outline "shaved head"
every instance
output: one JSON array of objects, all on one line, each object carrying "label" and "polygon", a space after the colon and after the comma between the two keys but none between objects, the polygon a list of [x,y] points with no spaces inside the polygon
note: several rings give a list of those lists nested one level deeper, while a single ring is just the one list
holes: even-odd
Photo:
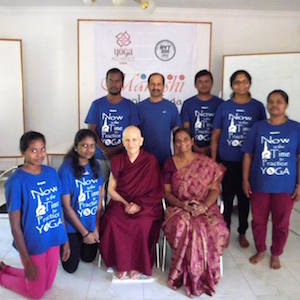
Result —
[{"label": "shaved head", "polygon": [[136,135],[136,137],[140,138],[142,137],[140,129],[136,126],[131,125],[131,126],[126,127],[124,131],[123,132],[123,140],[125,136],[128,135]]},{"label": "shaved head", "polygon": [[143,138],[141,134],[141,132],[139,128],[135,126],[128,126],[123,132],[123,136],[122,141],[124,146],[126,150],[128,155],[133,155],[138,154],[143,143]]}]

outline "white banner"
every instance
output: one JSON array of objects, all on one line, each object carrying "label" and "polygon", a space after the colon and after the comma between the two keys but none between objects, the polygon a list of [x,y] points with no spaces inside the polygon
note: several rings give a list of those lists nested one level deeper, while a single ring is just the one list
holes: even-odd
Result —
[{"label": "white banner", "polygon": [[105,79],[107,70],[114,67],[121,69],[125,74],[125,80],[122,95],[136,103],[146,99],[149,95],[147,88],[147,80],[149,75],[154,72],[162,73],[165,77],[165,86],[164,97],[175,103],[180,110],[183,101],[196,93],[194,86],[194,77],[196,72],[201,69],[210,69],[211,23],[184,23],[162,22],[140,22],[84,20],[79,20],[79,82],[80,92],[79,96],[80,114],[80,127],[83,127],[85,117],[92,101],[107,94]]}]

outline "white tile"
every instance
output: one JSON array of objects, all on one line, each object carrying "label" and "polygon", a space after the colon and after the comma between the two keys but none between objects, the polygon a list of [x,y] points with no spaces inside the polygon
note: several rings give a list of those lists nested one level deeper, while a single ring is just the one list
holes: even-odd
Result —
[{"label": "white tile", "polygon": [[97,299],[128,300],[143,299],[143,283],[112,283],[112,274],[106,272],[105,268],[95,268],[90,283],[88,293],[86,299]]},{"label": "white tile", "polygon": [[298,292],[297,294],[292,294],[288,295],[284,294],[274,296],[270,295],[264,296],[259,296],[258,295],[257,300],[289,300],[287,299],[294,300],[300,300],[300,296]]},{"label": "white tile", "polygon": [[232,298],[241,296],[242,295],[249,298],[250,299],[255,296],[245,277],[243,275],[238,268],[225,268],[224,270],[224,274],[221,278],[217,286],[216,291],[216,296],[221,297],[221,296],[226,297],[232,297]]},{"label": "white tile", "polygon": [[156,299],[160,300],[167,299],[186,299],[186,295],[183,287],[177,290],[174,290],[168,287],[167,283],[168,275],[168,269],[164,272],[161,271],[154,268],[153,271],[153,275],[156,279],[155,282],[149,284],[145,284],[143,285],[144,289],[144,298],[142,299]]},{"label": "white tile", "polygon": [[11,300],[23,300],[26,299],[22,296],[15,293],[14,292],[4,288],[0,286],[0,299]]},{"label": "white tile", "polygon": [[96,268],[92,263],[88,263],[80,262],[78,268],[74,273],[70,274],[63,270],[60,264],[59,265],[58,271],[56,276],[55,281],[51,290],[47,292],[44,298],[47,299],[86,299],[88,291],[93,274],[93,273]]},{"label": "white tile", "polygon": [[239,268],[251,287],[251,288],[256,296],[269,295],[274,295],[274,296],[282,294],[291,295],[296,294],[300,292],[299,283],[289,271],[283,266],[278,270],[273,270],[261,264],[254,265],[248,264],[239,265]]},{"label": "white tile", "polygon": [[285,267],[294,277],[298,282],[299,284],[299,296],[300,294],[300,260],[299,258],[295,261],[287,261],[283,262],[283,263]]}]

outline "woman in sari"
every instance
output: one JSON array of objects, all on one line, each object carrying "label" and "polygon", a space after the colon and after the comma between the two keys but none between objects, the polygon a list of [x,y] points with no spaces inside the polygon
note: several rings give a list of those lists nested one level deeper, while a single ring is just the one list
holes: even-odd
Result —
[{"label": "woman in sari", "polygon": [[179,128],[174,133],[174,142],[176,154],[165,162],[164,169],[164,180],[165,196],[169,204],[165,216],[163,227],[166,237],[172,249],[172,257],[168,280],[168,285],[175,290],[183,284],[188,296],[198,296],[204,293],[210,295],[214,294],[216,285],[220,277],[220,257],[227,242],[229,232],[217,205],[216,201],[220,192],[220,183],[224,173],[224,169],[207,156],[197,154],[192,152],[193,140],[187,129]]}]

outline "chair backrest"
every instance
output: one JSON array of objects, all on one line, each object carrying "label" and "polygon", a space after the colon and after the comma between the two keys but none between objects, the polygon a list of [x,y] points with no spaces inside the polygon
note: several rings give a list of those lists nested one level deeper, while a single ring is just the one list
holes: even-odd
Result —
[{"label": "chair backrest", "polygon": [[5,203],[5,199],[4,184],[5,182],[9,177],[18,167],[19,166],[15,166],[3,171],[0,175],[0,213],[7,213],[7,209]]},{"label": "chair backrest", "polygon": [[14,166],[4,171],[0,174],[0,181],[6,181],[11,174],[13,174],[13,172],[20,166]]}]

